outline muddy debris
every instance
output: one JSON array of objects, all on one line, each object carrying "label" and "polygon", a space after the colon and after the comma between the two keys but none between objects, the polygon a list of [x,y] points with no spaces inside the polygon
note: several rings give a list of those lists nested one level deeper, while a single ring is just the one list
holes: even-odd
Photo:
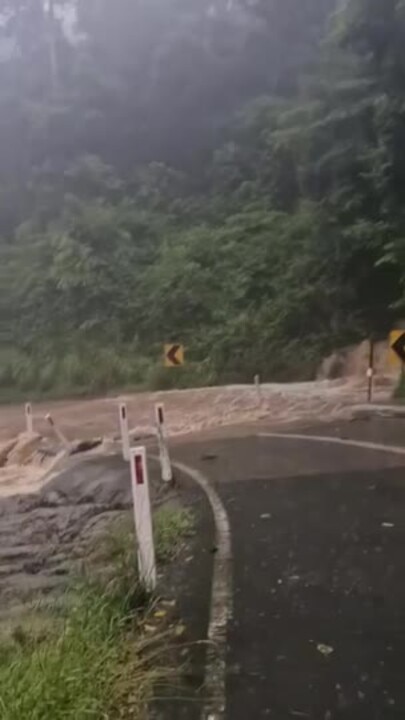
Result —
[{"label": "muddy debris", "polygon": [[[28,603],[34,598],[63,592],[70,577],[78,573],[98,537],[104,535],[111,523],[132,511],[132,494],[128,466],[120,456],[112,455],[108,457],[94,455],[78,462],[75,458],[67,459],[65,469],[35,492],[0,498],[0,607],[3,612],[17,603]],[[151,473],[151,491],[152,501],[155,506],[176,497],[176,491],[163,487],[157,474]]]},{"label": "muddy debris", "polygon": [[75,455],[88,452],[97,448],[101,446],[103,442],[104,438],[94,438],[96,439],[84,440],[78,440],[71,445],[70,455]]}]

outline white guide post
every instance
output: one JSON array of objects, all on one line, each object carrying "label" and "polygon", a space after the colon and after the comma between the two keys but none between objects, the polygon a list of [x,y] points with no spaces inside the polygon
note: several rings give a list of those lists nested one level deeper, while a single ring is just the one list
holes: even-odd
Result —
[{"label": "white guide post", "polygon": [[30,435],[32,435],[34,431],[33,428],[33,416],[32,407],[31,403],[26,403],[25,408],[26,430],[26,432]]},{"label": "white guide post", "polygon": [[260,379],[260,375],[256,374],[258,375],[255,375],[254,380],[256,391],[258,404],[261,405],[263,400],[262,395],[261,383]]},{"label": "white guide post", "polygon": [[56,424],[51,414],[46,414],[45,419],[53,430],[55,435],[59,440],[66,450],[72,450],[69,442],[62,432]]},{"label": "white guide post", "polygon": [[138,548],[138,561],[140,582],[149,591],[153,591],[156,587],[157,578],[152,517],[150,498],[148,471],[145,446],[130,450],[131,479],[133,498],[135,525]]},{"label": "white guide post", "polygon": [[128,416],[127,407],[125,403],[120,403],[119,408],[119,415],[120,431],[122,443],[122,449],[123,459],[128,462],[130,459],[130,441],[128,420]]},{"label": "white guide post", "polygon": [[165,427],[164,410],[164,405],[160,403],[155,405],[155,418],[160,461],[161,469],[161,475],[163,482],[173,482],[173,473],[170,458]]}]

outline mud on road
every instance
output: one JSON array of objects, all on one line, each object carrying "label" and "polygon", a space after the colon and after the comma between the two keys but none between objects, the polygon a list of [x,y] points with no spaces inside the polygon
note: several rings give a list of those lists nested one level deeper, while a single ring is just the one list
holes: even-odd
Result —
[{"label": "mud on road", "polygon": [[[96,436],[115,436],[118,432],[118,403],[123,401],[127,403],[131,426],[135,430],[152,431],[153,419],[153,407],[156,402],[165,402],[169,434],[173,436],[199,432],[212,428],[255,421],[266,418],[278,423],[291,422],[304,418],[317,418],[321,420],[336,415],[349,405],[365,401],[366,389],[364,379],[330,381],[326,380],[304,383],[262,385],[260,398],[254,385],[243,385],[168,392],[131,394],[101,399],[83,400],[73,400],[37,403],[33,405],[35,430],[42,435],[49,435],[50,429],[44,419],[46,414],[50,413],[69,440],[80,439]],[[24,409],[22,405],[0,406],[0,443],[18,435],[24,428]],[[387,400],[392,390],[392,384],[384,382],[376,391],[375,400]]]},{"label": "mud on road", "polygon": [[[3,457],[25,427],[24,406],[0,406],[0,497],[36,491],[45,481],[56,457],[63,448],[44,417],[50,412],[58,427],[70,443],[100,439],[105,441],[105,449],[118,438],[118,407],[120,402],[126,401],[132,437],[143,439],[154,435],[154,406],[156,402],[164,402],[167,430],[171,439],[221,432],[225,429],[260,422],[275,426],[317,419],[322,421],[347,416],[351,404],[364,401],[365,393],[364,381],[353,380],[349,381],[324,381],[283,385],[277,384],[261,385],[260,394],[254,386],[234,386],[156,393],[147,393],[102,399],[34,404],[34,428],[41,441],[42,452],[36,452],[33,457],[7,457],[5,463]],[[383,384],[376,394],[382,400],[386,400],[391,387]]]}]

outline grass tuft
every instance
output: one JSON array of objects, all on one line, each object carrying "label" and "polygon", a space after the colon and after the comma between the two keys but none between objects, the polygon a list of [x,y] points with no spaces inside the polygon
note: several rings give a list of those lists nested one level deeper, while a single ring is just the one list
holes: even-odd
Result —
[{"label": "grass tuft", "polygon": [[177,555],[181,547],[183,540],[192,534],[194,524],[192,512],[184,509],[180,509],[174,510],[170,508],[161,508],[156,515],[155,528],[156,555],[158,562],[168,562],[174,559]]}]

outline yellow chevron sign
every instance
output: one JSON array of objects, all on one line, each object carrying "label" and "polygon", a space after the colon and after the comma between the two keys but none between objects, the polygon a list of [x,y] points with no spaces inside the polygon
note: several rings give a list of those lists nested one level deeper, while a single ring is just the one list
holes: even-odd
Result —
[{"label": "yellow chevron sign", "polygon": [[180,344],[166,344],[164,347],[164,357],[165,367],[169,368],[182,366],[185,364],[184,353],[184,347]]},{"label": "yellow chevron sign", "polygon": [[389,344],[390,349],[389,354],[389,364],[394,367],[402,366],[405,362],[405,330],[395,330],[390,333]]}]

